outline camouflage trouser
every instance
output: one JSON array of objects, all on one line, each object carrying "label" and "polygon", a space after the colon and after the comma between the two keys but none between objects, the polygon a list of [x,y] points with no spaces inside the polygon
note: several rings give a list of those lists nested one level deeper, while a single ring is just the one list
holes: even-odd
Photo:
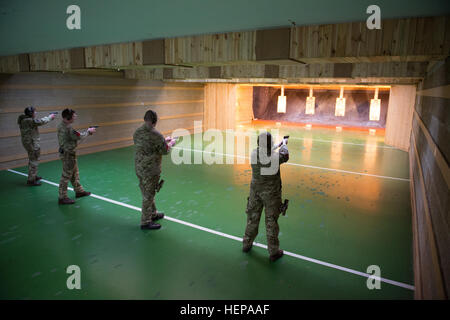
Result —
[{"label": "camouflage trouser", "polygon": [[141,225],[145,225],[152,221],[156,215],[157,211],[154,200],[155,195],[157,186],[160,179],[160,175],[143,175],[137,174],[139,181],[139,186],[141,190],[143,200],[142,201],[142,206]]},{"label": "camouflage trouser", "polygon": [[275,255],[279,249],[279,242],[278,238],[279,230],[278,219],[280,214],[281,198],[281,190],[257,190],[259,189],[251,185],[246,212],[247,214],[247,223],[245,233],[243,240],[243,246],[247,247],[251,246],[258,233],[259,224],[263,208],[265,208],[265,219],[267,242],[268,250],[270,255]]},{"label": "camouflage trouser", "polygon": [[69,153],[65,153],[59,156],[61,157],[63,169],[62,174],[59,185],[59,199],[68,198],[67,194],[68,182],[70,181],[73,187],[75,192],[78,193],[83,192],[84,190],[80,183],[79,178],[79,174],[76,155]]},{"label": "camouflage trouser", "polygon": [[37,174],[40,155],[40,148],[35,148],[32,146],[26,146],[25,148],[28,154],[29,161],[28,166],[28,181],[35,181]]}]

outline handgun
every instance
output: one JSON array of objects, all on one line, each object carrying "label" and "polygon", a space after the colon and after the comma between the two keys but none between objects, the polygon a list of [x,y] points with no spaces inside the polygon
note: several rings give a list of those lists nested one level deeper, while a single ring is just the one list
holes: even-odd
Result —
[{"label": "handgun", "polygon": [[289,200],[287,199],[286,198],[282,204],[281,204],[280,208],[280,212],[284,217],[288,208]]},{"label": "handgun", "polygon": [[156,188],[156,192],[159,192],[162,187],[164,183],[164,181],[162,178],[157,185]]},{"label": "handgun", "polygon": [[285,136],[284,135],[283,139],[279,144],[275,145],[274,146],[272,149],[273,151],[282,146],[283,144],[284,139],[289,139],[289,135]]},{"label": "handgun", "polygon": [[99,126],[97,125],[93,125],[95,126],[91,126],[88,128],[99,128]]}]

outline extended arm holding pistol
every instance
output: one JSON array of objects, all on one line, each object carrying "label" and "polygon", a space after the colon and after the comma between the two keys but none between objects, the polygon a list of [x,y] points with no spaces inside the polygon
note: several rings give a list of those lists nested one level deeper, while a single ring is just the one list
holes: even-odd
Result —
[{"label": "extended arm holding pistol", "polygon": [[278,144],[274,146],[272,150],[275,150],[283,145],[287,145],[288,143],[289,135],[285,136],[284,136],[282,141]]}]

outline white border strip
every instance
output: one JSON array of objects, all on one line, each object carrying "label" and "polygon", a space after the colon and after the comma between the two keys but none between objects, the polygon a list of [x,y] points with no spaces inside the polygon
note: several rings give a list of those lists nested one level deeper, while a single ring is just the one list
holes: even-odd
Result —
[{"label": "white border strip", "polygon": [[[395,177],[378,175],[358,172],[349,171],[338,169],[329,168],[313,166],[309,165],[287,162],[286,165],[289,165],[309,168],[322,170],[338,172],[351,174],[367,176],[379,178],[410,182],[410,179]],[[185,151],[190,151],[204,153],[219,155],[223,156],[239,158],[246,159],[250,159],[250,157],[231,154],[227,154],[215,152],[211,152],[202,150],[192,149],[186,148],[175,147],[171,148]]]},{"label": "white border strip", "polygon": [[[386,283],[413,291],[415,290],[414,286],[400,282],[384,278],[378,277],[362,272],[326,262],[287,251],[283,253],[292,257],[328,267],[368,278],[372,278]],[[164,219],[200,230],[223,237],[241,242],[244,240],[238,237],[200,226],[181,220],[167,216],[165,216]],[[138,207],[134,206],[94,194],[91,194],[91,197],[124,207],[140,212],[142,210]],[[10,169],[7,170],[7,171],[24,176],[28,176],[29,175]],[[262,248],[267,249],[267,245],[254,242],[253,245]],[[57,183],[42,179],[41,181],[54,186],[59,186]],[[72,188],[67,188],[72,191]]]},{"label": "white border strip", "polygon": [[289,139],[300,140],[305,140],[305,139],[318,142],[329,143],[335,143],[348,145],[361,146],[365,147],[366,146],[377,148],[391,149],[398,150],[394,147],[388,146],[383,146],[376,144],[366,144],[360,143],[362,144],[346,142],[339,141],[325,140],[305,138],[296,137],[292,137]]}]

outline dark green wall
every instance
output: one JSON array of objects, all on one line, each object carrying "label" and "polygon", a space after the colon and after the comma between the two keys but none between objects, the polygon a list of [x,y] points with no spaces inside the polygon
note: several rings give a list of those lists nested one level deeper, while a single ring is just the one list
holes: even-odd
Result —
[{"label": "dark green wall", "polygon": [[[67,48],[177,36],[270,28],[290,25],[290,20],[299,25],[334,23],[358,21],[365,21],[368,16],[365,9],[375,1],[367,0],[231,0],[226,1],[192,0],[167,0],[163,1],[139,0],[38,0],[0,0],[0,56]],[[375,3],[381,7],[381,19],[421,16],[443,15],[450,12],[450,2],[445,0],[379,0]],[[67,30],[66,25],[66,8],[72,4],[80,5],[81,11],[81,30]]]}]

